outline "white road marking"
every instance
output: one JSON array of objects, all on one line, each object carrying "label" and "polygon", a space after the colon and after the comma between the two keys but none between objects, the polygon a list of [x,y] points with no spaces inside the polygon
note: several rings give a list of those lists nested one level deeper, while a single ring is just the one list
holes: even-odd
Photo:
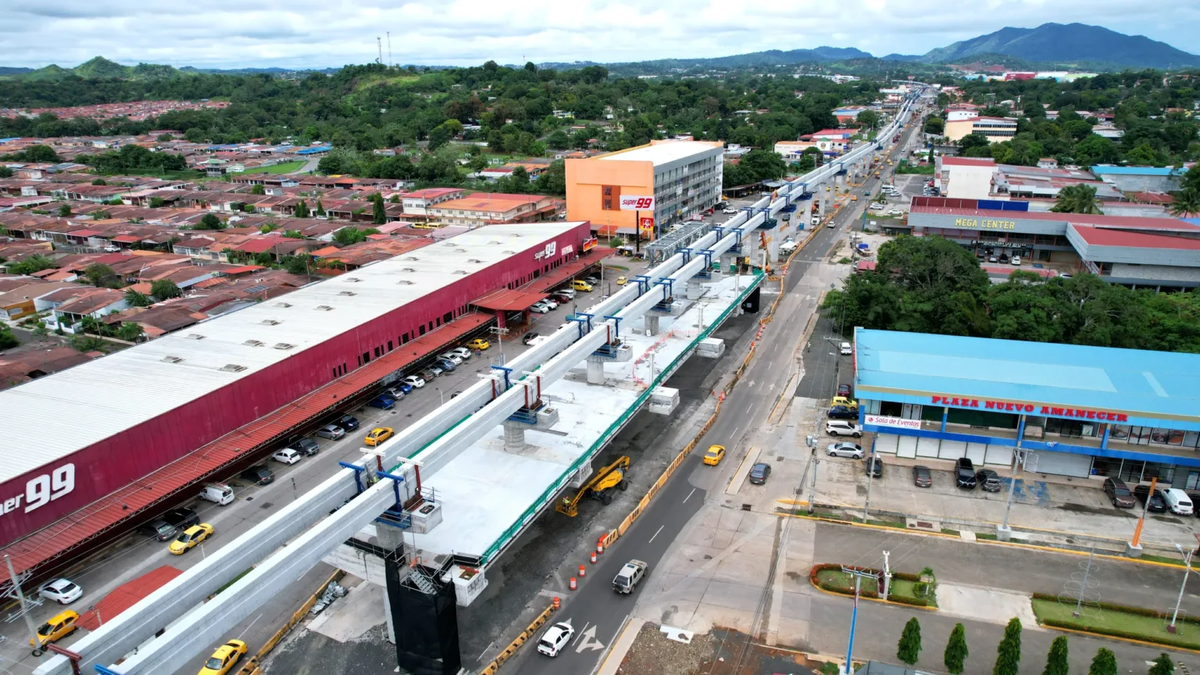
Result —
[{"label": "white road marking", "polygon": [[693,488],[685,498],[682,503],[686,503],[692,494],[696,491],[696,488]]},{"label": "white road marking", "polygon": [[652,543],[659,533],[664,529],[665,525],[664,526],[660,526],[656,532],[650,539],[647,543]]},{"label": "white road marking", "polygon": [[244,629],[240,635],[239,633],[238,639],[241,639],[250,629],[257,621],[262,616],[261,612],[260,614],[256,616],[254,620],[247,626],[245,630]]},{"label": "white road marking", "polygon": [[[577,634],[576,635],[572,643],[573,644],[577,644],[583,638],[587,631],[588,626],[591,626],[590,622],[585,622],[585,629]],[[594,626],[591,630],[594,636]]]},{"label": "white road marking", "polygon": [[575,650],[578,654],[586,650],[591,651],[596,651],[605,649],[606,645],[595,638],[596,626],[592,626],[581,633],[581,637],[586,637],[587,639],[579,643]]}]

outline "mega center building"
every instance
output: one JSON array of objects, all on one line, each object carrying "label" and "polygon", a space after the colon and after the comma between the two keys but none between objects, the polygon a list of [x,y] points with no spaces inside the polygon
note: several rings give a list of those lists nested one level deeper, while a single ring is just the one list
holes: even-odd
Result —
[{"label": "mega center building", "polygon": [[1200,485],[1200,364],[1199,355],[858,329],[855,336],[854,375],[863,429],[875,433],[874,451],[909,458],[970,459],[977,465],[1010,465],[1015,451],[1020,449],[1026,471],[1080,477],[1118,477],[1132,484],[1156,478],[1168,486],[1191,489]]},{"label": "mega center building", "polygon": [[[652,240],[662,227],[685,220],[717,204],[720,198],[723,170],[723,144],[718,142],[684,141],[654,141],[649,144],[586,159],[567,159],[566,167],[567,220],[589,220],[596,231],[606,235],[620,234],[634,235],[637,230],[637,217],[654,219],[651,227],[642,227],[641,237]],[[621,210],[620,200],[622,196],[654,196],[656,201],[654,212]]]}]

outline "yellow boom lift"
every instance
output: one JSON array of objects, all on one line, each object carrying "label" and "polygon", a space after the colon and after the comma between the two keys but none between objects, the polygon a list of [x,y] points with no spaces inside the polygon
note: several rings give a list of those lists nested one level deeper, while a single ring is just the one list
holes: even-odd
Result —
[{"label": "yellow boom lift", "polygon": [[599,469],[572,497],[563,497],[556,506],[557,511],[571,517],[576,517],[578,504],[584,496],[591,496],[606,505],[611,503],[613,499],[613,491],[619,489],[623,491],[629,488],[625,476],[630,464],[630,458],[626,456],[620,456],[612,463]]}]

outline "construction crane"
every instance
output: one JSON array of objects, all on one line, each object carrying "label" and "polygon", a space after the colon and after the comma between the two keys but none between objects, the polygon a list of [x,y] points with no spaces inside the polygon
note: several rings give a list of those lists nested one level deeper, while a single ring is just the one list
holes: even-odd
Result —
[{"label": "construction crane", "polygon": [[626,456],[620,456],[612,463],[600,469],[571,497],[564,497],[556,506],[557,511],[571,517],[576,517],[578,504],[584,496],[591,496],[606,505],[612,502],[614,490],[619,489],[623,491],[628,489],[628,482],[625,477],[630,464],[630,458]]}]

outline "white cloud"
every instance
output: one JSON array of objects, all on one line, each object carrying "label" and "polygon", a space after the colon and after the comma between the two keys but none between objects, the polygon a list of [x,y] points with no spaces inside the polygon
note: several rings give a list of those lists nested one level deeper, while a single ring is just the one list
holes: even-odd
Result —
[{"label": "white cloud", "polygon": [[414,0],[402,1],[295,0],[285,3],[251,0],[143,3],[126,0],[8,0],[0,30],[5,48],[0,65],[37,67],[52,62],[71,67],[98,54],[126,64],[146,62],[205,67],[331,67],[372,61],[377,56],[376,37],[391,31],[392,60],[402,64],[476,65],[490,59],[503,63],[585,60],[615,62],[665,58],[712,57],[771,49],[855,46],[880,56],[893,52],[920,53],[1007,26],[1032,27],[1048,21],[1090,23],[1163,41],[1186,51],[1200,53],[1200,37],[1192,28],[1200,23],[1200,4],[1190,0],[1161,0],[1150,14],[1144,2],[1131,0],[989,0],[966,7],[918,0],[845,0],[835,3],[812,0],[782,0],[766,5],[745,0],[528,0],[518,3],[483,0]]}]

